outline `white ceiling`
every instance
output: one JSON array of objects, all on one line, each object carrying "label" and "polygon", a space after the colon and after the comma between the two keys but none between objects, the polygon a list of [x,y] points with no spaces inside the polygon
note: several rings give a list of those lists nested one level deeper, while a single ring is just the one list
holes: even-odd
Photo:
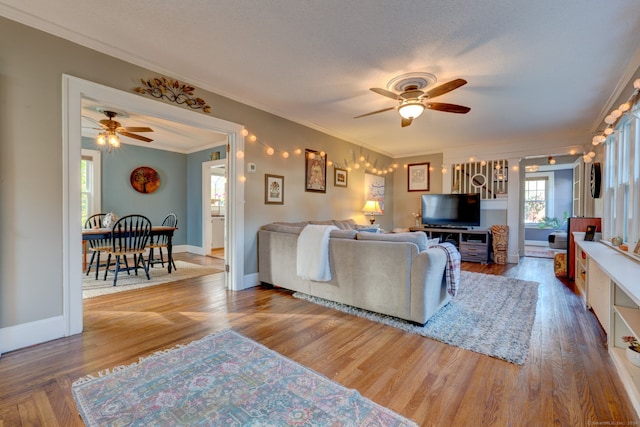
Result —
[{"label": "white ceiling", "polygon": [[[592,133],[612,107],[611,102],[640,64],[640,7],[636,0],[495,0],[483,1],[461,0],[436,1],[418,0],[387,1],[379,0],[226,0],[190,1],[148,0],[128,1],[64,0],[0,0],[0,14],[103,52],[259,108],[360,145],[397,157],[446,151],[477,157],[488,151],[563,154],[571,146],[589,147]],[[469,83],[434,100],[472,107],[466,116],[428,110],[408,128],[401,128],[398,112],[390,111],[354,120],[354,116],[395,105],[394,101],[369,91],[372,86],[384,88],[393,77],[410,72],[427,72],[437,76],[437,85],[461,77]]]}]

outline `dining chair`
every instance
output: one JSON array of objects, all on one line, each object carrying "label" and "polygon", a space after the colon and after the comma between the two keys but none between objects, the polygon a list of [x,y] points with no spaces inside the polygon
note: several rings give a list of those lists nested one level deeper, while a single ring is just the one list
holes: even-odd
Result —
[{"label": "dining chair", "polygon": [[[150,237],[151,231],[151,221],[146,217],[141,215],[134,214],[121,217],[113,226],[111,236],[112,243],[111,247],[107,252],[108,256],[107,261],[108,266],[105,271],[104,280],[106,280],[108,272],[113,271],[114,273],[113,286],[116,286],[119,272],[125,270],[129,275],[131,270],[134,270],[136,275],[138,274],[138,269],[141,265],[145,272],[148,280],[150,280],[149,269],[148,265],[145,261],[143,255]],[[127,258],[128,254],[133,256],[133,266],[129,266]],[[115,256],[115,265],[113,269],[109,268],[112,256]],[[124,260],[124,269],[121,265]]]},{"label": "dining chair", "polygon": [[[92,240],[88,240],[88,250],[92,253],[90,261],[85,274],[88,276],[95,261],[95,279],[98,279],[100,263],[100,257],[102,253],[106,253],[111,247],[111,238],[107,238]],[[84,228],[86,229],[105,228],[103,222],[106,213],[99,213],[91,216],[85,221]],[[106,266],[106,264],[102,264],[102,266]]]},{"label": "dining chair", "polygon": [[[152,236],[150,244],[148,246],[149,251],[148,264],[150,268],[155,264],[160,263],[163,268],[164,266],[163,248],[167,248],[169,237],[168,235],[158,235],[156,236]],[[169,213],[164,219],[161,226],[177,227],[178,223],[177,217],[175,213]],[[176,270],[175,263],[171,255],[171,259],[166,261],[172,263],[173,269]],[[159,258],[154,258],[154,250],[158,248],[159,254]]]}]

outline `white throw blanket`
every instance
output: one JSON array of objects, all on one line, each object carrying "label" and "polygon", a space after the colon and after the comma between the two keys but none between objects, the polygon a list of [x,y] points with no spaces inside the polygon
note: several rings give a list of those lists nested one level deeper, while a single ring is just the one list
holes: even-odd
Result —
[{"label": "white throw blanket", "polygon": [[331,281],[331,274],[329,262],[329,239],[331,231],[339,229],[335,226],[331,225],[306,225],[298,237],[297,246],[297,275],[305,279],[317,281]]}]

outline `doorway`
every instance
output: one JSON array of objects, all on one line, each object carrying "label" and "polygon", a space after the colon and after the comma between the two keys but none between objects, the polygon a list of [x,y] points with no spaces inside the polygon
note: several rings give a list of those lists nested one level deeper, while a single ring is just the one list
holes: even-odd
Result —
[{"label": "doorway", "polygon": [[203,220],[202,225],[203,234],[202,238],[203,244],[204,254],[222,261],[221,265],[223,270],[226,270],[226,257],[225,255],[227,243],[227,191],[228,193],[227,159],[222,159],[202,163],[202,202],[203,212],[202,216]]},{"label": "doorway", "polygon": [[135,111],[142,114],[226,134],[229,145],[229,158],[234,160],[227,163],[228,175],[234,178],[228,181],[227,210],[229,236],[226,256],[230,271],[227,275],[227,285],[230,290],[244,289],[244,204],[244,185],[240,178],[244,167],[244,157],[235,154],[244,151],[244,138],[241,134],[243,126],[206,115],[183,109],[171,105],[67,75],[63,75],[62,125],[63,163],[62,173],[63,189],[63,218],[62,249],[64,254],[62,267],[63,299],[63,314],[62,319],[65,336],[83,332],[83,321],[81,260],[82,250],[81,219],[80,171],[81,157],[81,132],[82,98],[89,98],[125,110]]}]

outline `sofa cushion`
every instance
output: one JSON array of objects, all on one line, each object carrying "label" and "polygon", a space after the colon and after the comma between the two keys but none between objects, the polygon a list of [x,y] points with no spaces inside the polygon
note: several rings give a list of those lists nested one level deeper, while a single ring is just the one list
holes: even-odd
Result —
[{"label": "sofa cushion", "polygon": [[408,242],[416,244],[420,252],[424,251],[428,248],[426,234],[421,232],[391,233],[387,234],[379,233],[358,232],[356,239],[361,240],[373,240],[380,241],[403,242]]},{"label": "sofa cushion", "polygon": [[332,230],[330,234],[330,238],[351,239],[355,239],[357,234],[356,230],[344,230],[338,229],[340,230]]},{"label": "sofa cushion", "polygon": [[344,230],[353,230],[356,228],[356,224],[355,220],[351,219],[347,219],[345,220],[333,220],[334,225],[336,225],[339,229]]},{"label": "sofa cushion", "polygon": [[282,223],[271,223],[273,224],[268,224],[262,227],[262,229],[269,231],[286,233],[295,234],[300,234],[304,227],[300,227],[286,224]]},{"label": "sofa cushion", "polygon": [[335,225],[334,222],[335,221],[329,220],[325,221],[309,221],[309,224],[318,225]]},{"label": "sofa cushion", "polygon": [[303,228],[310,223],[306,221],[302,221],[300,222],[273,222],[273,224],[280,225],[285,225],[290,226]]},{"label": "sofa cushion", "polygon": [[427,247],[432,247],[439,244],[440,243],[440,239],[438,238],[432,238],[427,240]]}]

